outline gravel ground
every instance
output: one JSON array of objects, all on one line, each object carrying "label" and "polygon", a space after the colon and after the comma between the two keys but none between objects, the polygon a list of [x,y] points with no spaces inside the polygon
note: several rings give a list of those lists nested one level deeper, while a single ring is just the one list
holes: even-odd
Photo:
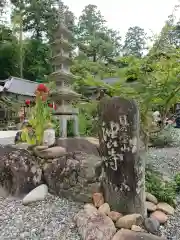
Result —
[{"label": "gravel ground", "polygon": [[162,234],[162,236],[164,236],[169,240],[180,240],[180,196],[178,196],[177,199],[177,206],[175,211],[175,215],[174,216],[170,216],[170,218],[169,218],[167,223],[166,224],[166,225],[160,227],[160,230]]},{"label": "gravel ground", "polygon": [[79,204],[63,199],[49,195],[45,201],[34,203],[28,206],[23,206],[20,199],[16,199],[8,198],[6,199],[0,198],[0,239],[3,240],[49,240],[47,239],[54,240],[79,240],[80,238],[75,227],[73,222],[73,218],[80,208]]},{"label": "gravel ground", "polygon": [[150,148],[148,153],[148,157],[146,157],[146,163],[151,165],[151,166],[165,175],[166,175],[169,177],[173,177],[176,173],[180,171],[180,147],[172,147],[168,148],[162,148],[158,149],[154,148]]},{"label": "gravel ground", "polygon": [[[178,172],[180,172],[180,149],[179,147],[175,147],[173,148],[167,148],[157,149],[153,148],[149,150],[147,161],[147,163],[150,163],[154,168],[158,170],[166,176],[173,178],[174,175]],[[180,240],[180,195],[178,195],[176,201],[177,199],[177,205],[174,216],[170,216],[167,223],[163,226],[161,226],[160,230],[162,234],[162,235],[166,236],[168,240]]]}]

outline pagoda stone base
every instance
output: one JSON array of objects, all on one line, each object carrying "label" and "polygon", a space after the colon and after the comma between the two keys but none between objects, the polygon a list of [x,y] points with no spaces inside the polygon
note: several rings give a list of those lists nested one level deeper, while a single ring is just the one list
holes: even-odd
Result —
[{"label": "pagoda stone base", "polygon": [[60,137],[65,138],[67,137],[67,124],[68,120],[73,120],[74,124],[73,133],[74,131],[74,136],[77,136],[75,137],[79,136],[79,127],[78,116],[76,115],[69,115],[71,116],[61,115],[63,116],[58,116],[58,117],[60,121]]}]

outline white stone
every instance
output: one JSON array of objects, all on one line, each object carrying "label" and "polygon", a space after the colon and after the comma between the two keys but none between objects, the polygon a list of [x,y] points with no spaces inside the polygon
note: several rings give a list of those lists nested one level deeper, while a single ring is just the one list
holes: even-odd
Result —
[{"label": "white stone", "polygon": [[47,146],[50,146],[54,144],[55,142],[55,130],[52,128],[50,128],[44,131],[44,133],[43,144]]},{"label": "white stone", "polygon": [[48,193],[48,189],[47,185],[43,184],[39,186],[34,189],[29,193],[26,195],[22,201],[24,205],[26,205],[33,202],[40,201],[44,200],[46,197]]}]

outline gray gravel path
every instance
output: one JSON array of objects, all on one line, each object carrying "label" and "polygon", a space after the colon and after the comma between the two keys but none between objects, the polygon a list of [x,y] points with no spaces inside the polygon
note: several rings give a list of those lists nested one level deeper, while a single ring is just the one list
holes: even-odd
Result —
[{"label": "gray gravel path", "polygon": [[0,198],[0,239],[3,240],[53,240],[80,240],[79,236],[73,222],[73,218],[80,208],[79,204],[63,199],[53,196],[49,195],[45,201],[34,203],[28,206],[23,206],[20,199],[16,199],[8,198],[6,199]]},{"label": "gray gravel path", "polygon": [[154,148],[150,148],[147,157],[145,157],[147,165],[148,164],[149,164],[162,173],[170,177],[172,177],[178,172],[180,172],[180,147],[173,147],[169,148],[164,148],[158,149]]},{"label": "gray gravel path", "polygon": [[[147,163],[150,163],[154,168],[158,170],[163,174],[171,178],[177,173],[180,172],[180,147],[174,147],[174,148],[150,149],[148,154]],[[168,240],[180,240],[180,193],[177,197],[177,205],[174,216],[170,216],[167,223],[163,226],[161,226],[161,233],[165,236],[166,236]]]}]

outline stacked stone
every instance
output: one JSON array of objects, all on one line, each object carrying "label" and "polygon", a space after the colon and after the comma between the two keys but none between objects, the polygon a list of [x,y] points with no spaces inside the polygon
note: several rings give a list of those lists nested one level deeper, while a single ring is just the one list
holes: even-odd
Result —
[{"label": "stacked stone", "polygon": [[60,137],[67,137],[67,120],[74,120],[74,135],[77,136],[79,135],[78,130],[78,109],[72,108],[72,102],[80,97],[80,95],[74,91],[73,91],[71,87],[75,77],[70,70],[70,66],[72,62],[70,55],[72,48],[70,41],[72,38],[72,33],[65,25],[62,20],[57,28],[56,32],[54,36],[54,42],[51,44],[52,48],[52,64],[55,71],[50,75],[50,79],[56,83],[56,90],[52,92],[51,96],[57,107],[55,114],[60,120]]}]

